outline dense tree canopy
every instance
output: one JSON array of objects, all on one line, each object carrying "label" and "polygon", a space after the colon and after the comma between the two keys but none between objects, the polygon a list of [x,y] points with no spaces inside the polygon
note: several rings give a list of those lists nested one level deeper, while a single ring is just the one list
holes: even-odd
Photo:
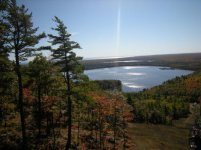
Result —
[{"label": "dense tree canopy", "polygon": [[175,79],[167,81],[163,84],[156,87],[151,88],[138,93],[133,93],[127,94],[128,99],[128,103],[132,105],[134,109],[133,111],[135,116],[135,120],[141,122],[161,123],[166,124],[171,124],[173,119],[178,119],[182,117],[186,117],[189,113],[189,102],[195,102],[199,103],[199,101],[201,94],[201,74],[198,70],[198,72],[194,72],[193,74],[187,76],[177,77]]}]

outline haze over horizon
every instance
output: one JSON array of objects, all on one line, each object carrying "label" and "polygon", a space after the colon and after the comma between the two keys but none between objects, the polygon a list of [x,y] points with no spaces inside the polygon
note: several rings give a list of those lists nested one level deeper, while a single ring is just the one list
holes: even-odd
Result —
[{"label": "haze over horizon", "polygon": [[112,59],[115,58],[113,59],[118,58],[125,58],[134,57],[149,56],[165,55],[175,55],[179,54],[177,55],[188,54],[201,54],[201,52],[188,52],[184,53],[185,52],[181,53],[171,53],[157,54],[150,54],[138,55],[134,55],[120,56],[111,56],[97,57],[84,57],[85,60],[98,59]]},{"label": "haze over horizon", "polygon": [[[44,1],[36,0],[32,1],[22,0],[16,0],[20,4],[24,4],[33,14],[34,27],[39,27],[39,32],[46,32],[47,34],[52,33],[51,28],[55,26],[52,17],[57,16],[63,20],[64,24],[68,27],[68,31],[72,34],[71,40],[78,42],[82,48],[81,50],[76,50],[77,54],[85,58],[104,57],[116,57],[135,56],[148,55],[163,54],[186,53],[192,53],[201,52],[201,43],[200,45],[201,37],[201,0],[171,0],[167,1],[163,0],[84,0],[59,0],[55,1],[43,0]],[[42,45],[48,45],[47,38],[40,43]]]}]

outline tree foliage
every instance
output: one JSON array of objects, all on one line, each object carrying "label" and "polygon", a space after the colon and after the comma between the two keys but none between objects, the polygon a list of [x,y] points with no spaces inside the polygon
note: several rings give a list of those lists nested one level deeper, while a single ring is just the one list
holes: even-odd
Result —
[{"label": "tree foliage", "polygon": [[18,100],[20,113],[21,125],[22,132],[23,146],[26,150],[27,140],[26,131],[25,114],[24,110],[23,93],[22,76],[20,66],[20,62],[26,60],[27,60],[28,57],[33,55],[33,53],[36,49],[34,46],[38,43],[41,38],[45,37],[45,34],[36,35],[36,30],[37,32],[38,28],[34,28],[31,20],[32,14],[28,13],[28,9],[26,9],[24,5],[20,6],[17,5],[15,0],[10,0],[5,3],[4,11],[1,22],[1,27],[6,30],[1,34],[2,39],[3,39],[1,43],[1,49],[7,53],[14,53],[15,57],[15,71],[17,76],[18,82]]},{"label": "tree foliage", "polygon": [[81,60],[81,58],[76,56],[76,53],[73,52],[73,50],[80,47],[78,43],[73,41],[70,41],[70,38],[71,34],[67,32],[67,28],[64,24],[59,18],[55,16],[54,20],[56,23],[57,24],[55,28],[51,28],[58,33],[55,35],[50,34],[48,35],[51,40],[52,41],[50,41],[53,46],[55,45],[59,47],[57,48],[52,50],[52,54],[54,62],[62,67],[62,72],[64,73],[64,77],[66,82],[68,103],[67,109],[68,107],[68,138],[66,146],[66,150],[71,148],[71,142],[72,136],[71,132],[72,128],[72,105],[71,94],[72,90],[71,83],[72,82],[75,80],[79,80],[79,73],[81,73],[83,72],[81,68],[80,70],[80,65],[79,60]]},{"label": "tree foliage", "polygon": [[187,76],[177,77],[175,79],[167,81],[163,84],[159,86],[148,89],[138,93],[133,93],[127,94],[128,102],[130,104],[133,106],[133,110],[134,114],[135,115],[134,120],[141,122],[154,123],[171,124],[173,119],[178,119],[183,117],[187,117],[189,113],[189,102],[195,102],[199,103],[199,99],[201,91],[201,79],[200,72],[196,72],[192,74]]}]

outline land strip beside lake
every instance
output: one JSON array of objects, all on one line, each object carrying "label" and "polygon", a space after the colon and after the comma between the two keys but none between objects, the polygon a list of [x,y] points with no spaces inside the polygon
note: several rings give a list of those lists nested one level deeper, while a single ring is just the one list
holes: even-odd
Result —
[{"label": "land strip beside lake", "polygon": [[168,67],[180,69],[192,70],[196,71],[201,69],[201,53],[188,53],[184,54],[174,54],[160,55],[140,56],[132,57],[114,58],[108,59],[110,58],[101,59],[83,60],[82,62],[85,67],[85,70],[88,70],[102,68],[116,67],[121,66],[155,66]]}]

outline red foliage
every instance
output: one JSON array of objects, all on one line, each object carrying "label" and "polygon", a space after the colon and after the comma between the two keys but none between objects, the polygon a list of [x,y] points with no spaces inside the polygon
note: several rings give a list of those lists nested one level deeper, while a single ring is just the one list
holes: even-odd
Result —
[{"label": "red foliage", "polygon": [[23,94],[24,98],[28,104],[31,103],[32,103],[33,99],[33,95],[32,97],[30,89],[26,88],[23,88]]}]

